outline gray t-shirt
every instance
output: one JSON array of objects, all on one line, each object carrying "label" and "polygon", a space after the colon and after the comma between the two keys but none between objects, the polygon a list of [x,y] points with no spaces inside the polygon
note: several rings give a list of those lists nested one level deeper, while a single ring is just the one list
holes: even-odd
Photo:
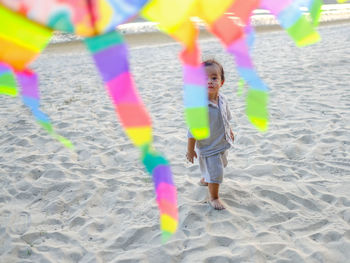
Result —
[{"label": "gray t-shirt", "polygon": [[[222,115],[219,107],[220,103],[217,105],[209,101],[208,107],[209,113],[210,137],[206,139],[196,141],[196,148],[198,149],[200,156],[206,157],[220,153],[230,148],[230,143],[226,140],[225,135],[225,128]],[[192,134],[188,131],[188,137],[193,138]]]}]

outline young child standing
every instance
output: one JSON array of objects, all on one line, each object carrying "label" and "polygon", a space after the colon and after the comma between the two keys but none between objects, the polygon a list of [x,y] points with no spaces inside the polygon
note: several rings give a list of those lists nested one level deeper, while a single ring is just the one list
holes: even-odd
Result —
[{"label": "young child standing", "polygon": [[202,140],[195,140],[190,132],[188,132],[188,144],[186,157],[192,164],[197,155],[195,149],[195,145],[199,155],[199,164],[202,176],[202,177],[199,183],[208,187],[210,198],[209,202],[215,209],[219,210],[226,209],[219,198],[219,187],[223,180],[223,168],[227,166],[227,150],[233,145],[234,135],[230,127],[229,122],[232,117],[230,113],[226,99],[219,92],[225,81],[223,66],[215,60],[211,59],[203,62],[208,79],[208,104],[209,114],[210,136],[209,138]]}]

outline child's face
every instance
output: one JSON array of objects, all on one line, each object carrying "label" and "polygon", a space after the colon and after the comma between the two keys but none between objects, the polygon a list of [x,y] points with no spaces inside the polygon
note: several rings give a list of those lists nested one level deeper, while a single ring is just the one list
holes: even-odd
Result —
[{"label": "child's face", "polygon": [[205,68],[208,80],[207,79],[208,90],[208,94],[211,95],[217,95],[221,86],[222,86],[224,82],[221,78],[221,74],[220,69],[217,65],[213,64],[214,65],[206,66],[205,67]]}]

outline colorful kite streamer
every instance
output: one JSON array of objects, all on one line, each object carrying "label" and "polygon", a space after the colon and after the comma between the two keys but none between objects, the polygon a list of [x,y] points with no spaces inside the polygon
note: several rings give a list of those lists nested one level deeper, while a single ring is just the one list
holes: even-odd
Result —
[{"label": "colorful kite streamer", "polygon": [[38,82],[36,74],[30,71],[25,69],[29,63],[35,59],[45,47],[51,38],[52,31],[28,20],[22,16],[12,12],[0,5],[0,19],[1,23],[0,32],[0,60],[4,62],[0,68],[1,74],[1,68],[5,69],[5,73],[0,76],[0,92],[7,95],[16,96],[18,92],[16,81],[17,78],[18,85],[21,89],[21,94],[23,102],[31,111],[41,126],[45,129],[55,138],[69,148],[73,147],[72,143],[67,139],[57,134],[54,130],[49,119],[40,109],[40,99],[38,87]]},{"label": "colorful kite streamer", "polygon": [[[142,160],[148,172],[152,175],[155,186],[157,201],[161,215],[161,228],[163,232],[163,241],[165,241],[176,231],[178,218],[177,206],[176,189],[173,182],[169,164],[166,159],[152,150],[152,130],[150,118],[135,88],[131,73],[129,71],[127,47],[119,33],[114,31],[100,36],[85,39],[85,42],[93,57],[102,77],[111,98],[115,106],[116,111],[122,124],[125,129],[126,133],[135,146],[139,147],[142,153]],[[115,61],[119,62],[115,66]]]},{"label": "colorful kite streamer", "polygon": [[[268,87],[260,78],[255,69],[250,52],[254,38],[254,32],[250,24],[253,9],[262,8],[269,10],[278,20],[298,46],[304,46],[317,42],[320,38],[315,29],[318,24],[322,4],[322,0],[147,0],[16,0],[0,0],[0,93],[15,96],[20,93],[24,104],[29,108],[39,123],[55,138],[60,141],[67,147],[73,147],[70,141],[55,133],[49,118],[39,109],[40,101],[37,75],[26,68],[46,46],[52,34],[52,29],[72,33],[85,37],[84,42],[91,53],[126,133],[135,146],[140,149],[143,163],[153,179],[160,216],[162,235],[165,242],[176,230],[178,222],[177,195],[168,161],[153,149],[151,120],[138,94],[129,68],[127,47],[121,35],[114,31],[117,26],[126,22],[138,14],[149,20],[157,23],[161,31],[171,36],[184,46],[180,56],[183,66],[185,116],[187,124],[196,139],[203,139],[209,137],[206,80],[205,71],[201,63],[201,54],[198,45],[198,28],[192,17],[199,17],[207,25],[207,29],[220,39],[227,52],[232,55],[236,62],[238,72],[241,78],[240,87],[246,83],[249,87],[246,97],[246,112],[249,119],[258,129],[265,131],[268,127]],[[310,21],[300,10],[300,6],[306,6],[310,12]]]},{"label": "colorful kite streamer", "polygon": [[18,94],[18,90],[15,78],[10,66],[7,65],[3,63],[0,63],[0,94],[4,94],[10,96],[17,96]]}]

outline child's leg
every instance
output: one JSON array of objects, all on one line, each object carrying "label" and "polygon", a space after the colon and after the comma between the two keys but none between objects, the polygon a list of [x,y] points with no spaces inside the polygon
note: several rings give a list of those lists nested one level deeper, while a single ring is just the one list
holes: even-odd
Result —
[{"label": "child's leg", "polygon": [[215,209],[220,210],[225,209],[224,205],[221,202],[219,198],[219,188],[220,184],[214,183],[209,183],[208,186],[210,197],[209,203],[210,201],[210,203]]},{"label": "child's leg", "polygon": [[225,151],[221,153],[221,158],[224,169],[225,167],[226,169],[228,162],[227,158],[228,154],[228,150]]},{"label": "child's leg", "polygon": [[210,198],[209,202],[216,210],[221,210],[225,208],[221,202],[219,198],[219,186],[223,179],[223,165],[222,154],[220,153],[215,155],[207,157],[200,157],[200,166],[202,174],[202,178],[200,182],[208,182],[208,187]]},{"label": "child's leg", "polygon": [[199,159],[199,165],[201,173],[201,178],[199,182],[197,183],[201,186],[208,186],[207,179],[208,181],[208,172],[206,166],[206,161],[205,157],[199,156],[198,161]]}]

